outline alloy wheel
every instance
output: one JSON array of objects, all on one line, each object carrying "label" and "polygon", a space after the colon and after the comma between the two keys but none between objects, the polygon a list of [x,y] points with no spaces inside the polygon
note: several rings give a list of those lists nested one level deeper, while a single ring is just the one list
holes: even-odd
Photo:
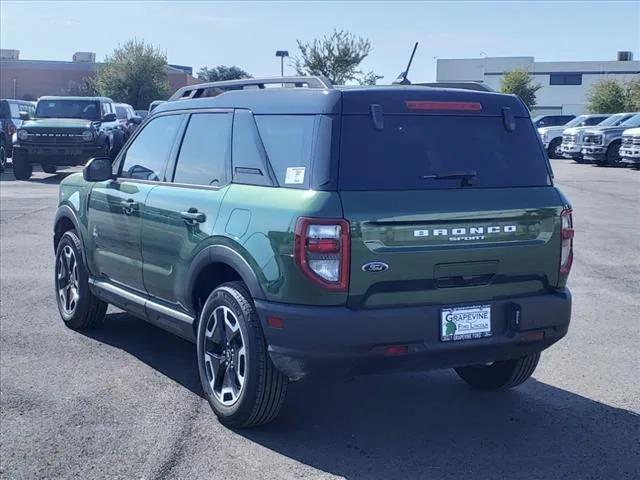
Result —
[{"label": "alloy wheel", "polygon": [[205,369],[209,385],[216,399],[225,406],[233,405],[239,398],[244,388],[247,369],[247,360],[244,337],[238,319],[233,311],[228,306],[218,306],[209,317],[206,330],[204,344]]},{"label": "alloy wheel", "polygon": [[79,290],[79,282],[78,267],[75,254],[71,246],[65,245],[60,253],[57,268],[57,281],[58,293],[61,307],[65,314],[70,316],[73,315],[80,299]]}]

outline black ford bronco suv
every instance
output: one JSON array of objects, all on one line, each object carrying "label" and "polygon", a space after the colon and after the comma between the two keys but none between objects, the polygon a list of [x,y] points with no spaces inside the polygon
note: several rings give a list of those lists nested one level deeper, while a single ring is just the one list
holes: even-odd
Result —
[{"label": "black ford bronco suv", "polygon": [[77,330],[101,325],[108,303],[196,343],[201,383],[209,403],[222,422],[231,426],[255,426],[272,420],[281,408],[289,381],[315,375],[354,375],[372,372],[453,368],[469,384],[480,389],[504,389],[521,384],[534,372],[541,353],[568,333],[572,302],[566,284],[572,262],[573,227],[570,203],[553,184],[550,165],[525,105],[515,96],[486,92],[411,86],[334,87],[322,77],[287,77],[211,83],[184,87],[146,119],[114,161],[98,157],[62,182],[54,230],[56,298],[65,324]]},{"label": "black ford bronco suv", "polygon": [[40,164],[46,173],[55,173],[58,166],[71,166],[84,164],[93,157],[108,156],[114,158],[124,143],[125,134],[116,117],[115,106],[111,99],[104,97],[77,97],[65,96],[57,97],[47,96],[39,98],[36,106],[34,118],[26,118],[17,133],[17,144],[14,148],[13,168],[15,177],[20,180],[26,180],[31,177],[33,163]]}]

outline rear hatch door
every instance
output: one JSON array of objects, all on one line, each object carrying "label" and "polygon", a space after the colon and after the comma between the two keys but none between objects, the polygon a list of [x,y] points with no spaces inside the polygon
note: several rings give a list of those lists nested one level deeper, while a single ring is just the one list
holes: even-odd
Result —
[{"label": "rear hatch door", "polygon": [[342,123],[339,186],[344,215],[351,225],[351,271],[348,303],[353,308],[431,304],[454,304],[489,300],[544,292],[557,283],[560,249],[560,213],[563,207],[559,194],[552,185],[549,166],[528,113],[512,103],[512,97],[492,95],[506,100],[503,106],[475,91],[473,99],[466,96],[451,106],[439,98],[435,109],[415,109],[416,97],[396,103],[384,100],[368,113],[348,113],[348,101]]}]

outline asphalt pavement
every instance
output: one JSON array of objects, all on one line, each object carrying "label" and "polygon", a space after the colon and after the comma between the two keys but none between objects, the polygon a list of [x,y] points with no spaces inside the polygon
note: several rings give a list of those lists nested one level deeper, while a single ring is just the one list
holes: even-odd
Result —
[{"label": "asphalt pavement", "polygon": [[557,182],[573,203],[576,230],[575,261],[569,284],[573,292],[574,312],[568,337],[544,353],[534,377],[519,388],[505,393],[480,393],[469,389],[451,370],[421,374],[364,377],[347,381],[292,383],[281,416],[272,424],[252,430],[232,431],[220,425],[204,399],[199,385],[194,345],[121,312],[111,309],[103,330],[82,334],[65,328],[57,312],[53,288],[52,226],[60,177],[37,172],[31,182],[14,181],[10,168],[0,179],[0,478],[7,479],[107,478],[112,479],[430,479],[636,479],[640,477],[640,350],[640,171],[553,161]]}]

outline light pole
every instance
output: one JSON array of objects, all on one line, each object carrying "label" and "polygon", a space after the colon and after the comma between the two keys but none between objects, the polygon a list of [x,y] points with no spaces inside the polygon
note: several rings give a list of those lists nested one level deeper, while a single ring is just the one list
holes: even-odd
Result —
[{"label": "light pole", "polygon": [[284,76],[284,58],[289,56],[289,52],[285,50],[279,50],[275,52],[276,57],[280,57],[281,61],[281,76]]}]

